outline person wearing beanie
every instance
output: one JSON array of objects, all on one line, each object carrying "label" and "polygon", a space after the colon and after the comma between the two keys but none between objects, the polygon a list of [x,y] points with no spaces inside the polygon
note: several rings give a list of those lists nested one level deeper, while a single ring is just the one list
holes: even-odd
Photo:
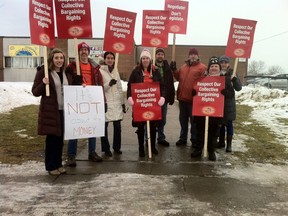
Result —
[{"label": "person wearing beanie", "polygon": [[[214,161],[216,160],[215,147],[217,143],[217,139],[219,135],[220,128],[219,125],[223,124],[224,118],[222,117],[209,117],[208,136],[208,152],[209,160]],[[198,141],[200,141],[200,145],[197,146],[191,154],[191,157],[197,157],[202,155],[203,145],[204,147],[205,125],[205,116],[195,116],[195,120],[197,128],[197,131]],[[221,66],[218,57],[214,56],[212,56],[209,60],[207,72],[206,76],[220,76]],[[231,98],[235,95],[231,82],[226,77],[225,82],[225,87],[221,92],[224,96],[224,100],[228,99],[226,98]],[[224,110],[224,116],[225,114],[225,108]]]},{"label": "person wearing beanie", "polygon": [[[224,105],[225,114],[224,119],[224,123],[221,127],[220,131],[219,140],[216,147],[219,148],[224,148],[225,146],[225,133],[226,135],[226,152],[231,152],[232,150],[232,141],[234,133],[233,122],[236,118],[236,104],[235,95],[234,97],[226,99]],[[224,55],[219,58],[219,60],[222,68],[221,73],[223,75],[227,76],[231,80],[233,87],[234,91],[239,91],[242,89],[242,85],[240,80],[238,76],[237,75],[233,76],[233,69],[229,66],[230,61],[229,57],[228,57]]]},{"label": "person wearing beanie", "polygon": [[[73,74],[74,80],[73,79],[74,84],[86,86],[87,85],[103,86],[103,79],[101,74],[99,70],[99,66],[93,59],[89,58],[90,48],[88,44],[84,42],[78,44],[78,49],[80,68],[80,75],[77,75],[76,66],[76,62],[74,61],[69,64],[66,69],[66,72]],[[78,139],[68,140],[67,153],[67,158],[66,165],[72,167],[76,166],[77,145]],[[96,153],[96,137],[88,138],[88,160],[95,162],[101,162],[102,158]],[[105,102],[105,112],[107,105]],[[104,97],[105,100],[105,94]]]},{"label": "person wearing beanie", "polygon": [[175,91],[173,75],[168,63],[165,59],[165,53],[163,48],[157,48],[156,50],[155,61],[155,65],[159,71],[160,72],[163,83],[164,83],[165,101],[164,105],[161,107],[162,111],[162,118],[158,128],[157,129],[157,135],[158,133],[157,141],[159,145],[165,146],[169,146],[171,144],[170,143],[166,141],[166,137],[164,132],[164,128],[166,124],[167,114],[167,108],[168,104],[171,105],[175,104],[174,103],[175,97]]},{"label": "person wearing beanie", "polygon": [[192,147],[196,147],[200,141],[197,140],[197,136],[196,125],[193,120],[192,111],[193,101],[193,97],[191,93],[193,88],[193,82],[197,79],[204,76],[207,66],[200,61],[199,56],[199,51],[195,48],[191,48],[188,53],[188,60],[177,70],[176,66],[176,62],[171,62],[170,66],[176,80],[179,81],[177,92],[177,98],[179,102],[179,117],[180,127],[181,127],[179,140],[176,143],[177,146],[187,145],[188,134],[189,124],[190,121],[190,132],[191,136],[190,140],[192,143]]},{"label": "person wearing beanie", "polygon": [[[132,97],[131,86],[132,83],[159,82],[160,84],[160,94],[161,96],[158,102],[158,106],[163,106],[165,102],[163,84],[162,80],[161,75],[157,68],[152,65],[151,52],[147,49],[143,49],[140,56],[139,64],[133,69],[128,82],[127,87],[127,94],[128,104],[133,107],[134,102]],[[139,149],[139,157],[145,157],[144,144],[144,135],[146,122],[136,122],[132,120],[132,126],[137,127],[137,131],[136,131],[138,139]],[[155,146],[156,138],[156,131],[159,121],[150,121],[150,126],[151,148],[153,155],[158,155],[158,151]],[[137,112],[137,110],[133,110],[133,112]]]},{"label": "person wearing beanie", "polygon": [[121,147],[121,122],[123,119],[126,109],[123,94],[121,81],[119,73],[117,68],[114,68],[115,64],[115,54],[107,50],[104,54],[104,65],[100,66],[100,71],[103,78],[104,86],[104,91],[107,103],[107,111],[105,114],[105,136],[101,138],[101,142],[102,152],[105,152],[105,156],[111,157],[112,155],[110,148],[109,140],[108,135],[108,126],[109,122],[112,122],[114,131],[113,134],[113,144],[114,154],[122,154]]}]

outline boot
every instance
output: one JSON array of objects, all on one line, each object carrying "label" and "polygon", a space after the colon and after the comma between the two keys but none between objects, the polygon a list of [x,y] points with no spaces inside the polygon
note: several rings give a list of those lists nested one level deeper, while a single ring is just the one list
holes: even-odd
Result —
[{"label": "boot", "polygon": [[218,143],[216,144],[216,148],[224,148],[225,146],[225,132],[224,130],[224,134],[221,130]]},{"label": "boot", "polygon": [[226,148],[226,152],[232,152],[232,146],[231,148],[232,142],[232,140],[233,136],[229,135],[227,135],[227,141],[226,139],[227,144]]}]

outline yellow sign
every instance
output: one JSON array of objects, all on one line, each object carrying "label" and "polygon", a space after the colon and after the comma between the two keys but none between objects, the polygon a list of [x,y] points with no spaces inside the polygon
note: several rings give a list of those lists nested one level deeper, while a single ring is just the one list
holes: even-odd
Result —
[{"label": "yellow sign", "polygon": [[40,48],[39,46],[31,45],[9,45],[9,56],[23,56],[39,57],[40,55]]}]

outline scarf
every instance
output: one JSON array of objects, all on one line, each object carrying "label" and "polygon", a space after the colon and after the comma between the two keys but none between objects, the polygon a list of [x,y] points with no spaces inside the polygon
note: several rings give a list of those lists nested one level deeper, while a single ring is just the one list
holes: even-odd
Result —
[{"label": "scarf", "polygon": [[51,73],[51,75],[54,81],[55,85],[56,93],[57,97],[58,107],[59,110],[63,110],[64,106],[64,98],[63,87],[64,85],[68,85],[68,81],[66,75],[63,71],[61,72],[63,75],[63,82],[61,85],[61,81],[59,76],[55,70],[54,69]]}]

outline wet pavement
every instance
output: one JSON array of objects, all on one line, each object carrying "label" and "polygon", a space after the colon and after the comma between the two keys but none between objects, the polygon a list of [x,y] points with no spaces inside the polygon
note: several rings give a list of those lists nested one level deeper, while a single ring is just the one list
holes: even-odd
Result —
[{"label": "wet pavement", "polygon": [[[163,216],[218,215],[288,215],[288,181],[278,180],[283,175],[288,177],[287,169],[281,166],[279,175],[265,181],[259,175],[267,175],[267,170],[262,172],[262,168],[253,175],[247,164],[243,164],[232,154],[225,153],[223,149],[217,151],[217,162],[212,162],[198,158],[193,160],[190,156],[192,149],[190,141],[186,146],[177,147],[175,144],[179,137],[178,108],[176,104],[168,109],[167,125],[165,129],[167,139],[170,143],[170,147],[157,146],[159,154],[149,159],[147,151],[145,158],[138,158],[138,147],[136,129],[131,127],[131,108],[125,116],[122,126],[122,155],[114,155],[110,157],[103,156],[103,162],[95,163],[87,160],[87,148],[84,140],[79,143],[79,153],[77,157],[77,166],[73,168],[67,167],[67,174],[56,177],[50,176],[43,172],[33,175],[10,175],[1,174],[0,199],[0,211],[1,215],[119,215],[159,215]],[[112,139],[112,123],[109,126],[110,144]],[[97,153],[100,154],[100,139],[97,139]],[[241,166],[241,172],[233,176],[226,173],[237,172]],[[245,170],[250,171],[249,175],[245,174]],[[236,135],[235,143],[239,142]]]}]

